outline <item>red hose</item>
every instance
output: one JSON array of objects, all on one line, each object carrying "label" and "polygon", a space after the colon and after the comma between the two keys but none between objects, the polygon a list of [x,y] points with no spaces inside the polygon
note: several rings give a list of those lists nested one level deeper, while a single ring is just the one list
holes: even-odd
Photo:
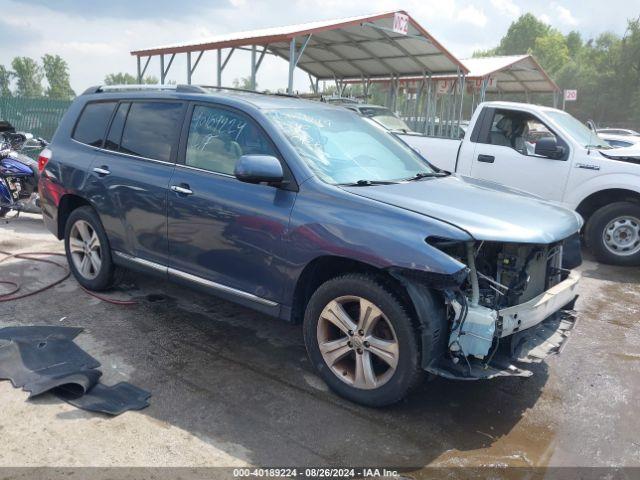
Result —
[{"label": "red hose", "polygon": [[[34,261],[51,264],[63,269],[65,273],[63,277],[34,291],[18,295],[13,295],[19,290],[21,286],[14,282],[6,280],[1,280],[0,284],[9,285],[13,286],[14,290],[0,295],[0,302],[6,302],[25,298],[40,293],[61,283],[70,276],[70,272],[67,266],[44,258],[38,258],[38,256],[55,256],[66,257],[66,255],[55,252],[26,252],[14,254],[0,250],[0,254],[5,255],[5,258],[1,259],[0,264],[10,258],[14,258]],[[81,286],[81,287],[87,294],[106,302],[117,305],[134,305],[138,303],[134,301],[110,299],[97,294]]]}]

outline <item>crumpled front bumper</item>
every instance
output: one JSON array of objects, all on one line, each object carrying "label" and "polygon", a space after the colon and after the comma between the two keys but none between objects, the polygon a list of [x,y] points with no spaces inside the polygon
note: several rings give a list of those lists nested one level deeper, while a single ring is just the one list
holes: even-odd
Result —
[{"label": "crumpled front bumper", "polygon": [[465,361],[454,363],[450,357],[446,356],[437,363],[427,368],[430,373],[452,379],[465,380],[487,379],[503,376],[516,376],[527,377],[534,374],[526,368],[526,364],[539,363],[551,355],[559,353],[566,344],[570,332],[575,326],[577,319],[576,313],[572,310],[580,275],[572,272],[569,277],[540,295],[522,304],[498,311],[503,323],[503,329],[495,352],[482,360],[470,357]]},{"label": "crumpled front bumper", "polygon": [[450,358],[442,358],[440,362],[426,369],[429,373],[451,379],[462,380],[476,380],[507,376],[513,376],[528,377],[534,374],[526,368],[526,364],[537,363],[541,362],[551,355],[560,353],[566,344],[570,331],[576,326],[577,316],[573,310],[560,310],[534,327],[516,333],[509,337],[501,339],[497,351],[488,363],[483,360],[471,358],[466,362],[453,363]]},{"label": "crumpled front bumper", "polygon": [[577,295],[577,289],[581,275],[577,272],[571,272],[567,278],[536,297],[524,303],[507,308],[499,311],[499,316],[502,320],[502,338],[509,336],[517,332],[525,330],[538,324],[571,302]]}]

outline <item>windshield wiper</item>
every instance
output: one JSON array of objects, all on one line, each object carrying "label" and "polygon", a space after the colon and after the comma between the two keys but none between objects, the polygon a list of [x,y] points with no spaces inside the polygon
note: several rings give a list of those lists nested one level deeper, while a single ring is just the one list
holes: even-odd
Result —
[{"label": "windshield wiper", "polygon": [[437,178],[444,177],[449,175],[449,173],[443,172],[418,172],[417,174],[412,177],[402,180],[405,181],[417,181],[426,178]]},{"label": "windshield wiper", "polygon": [[355,182],[339,184],[339,185],[346,186],[362,186],[383,185],[395,184],[399,182],[392,181],[370,180],[363,179]]}]

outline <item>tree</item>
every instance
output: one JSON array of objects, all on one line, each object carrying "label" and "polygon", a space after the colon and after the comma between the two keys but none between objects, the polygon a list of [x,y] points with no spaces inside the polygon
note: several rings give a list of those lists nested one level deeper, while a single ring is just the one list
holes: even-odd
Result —
[{"label": "tree", "polygon": [[56,99],[69,100],[76,96],[70,85],[70,80],[67,63],[58,55],[45,54],[42,58],[44,72],[49,86],[47,89],[46,94],[49,98]]},{"label": "tree", "polygon": [[539,61],[543,68],[553,75],[559,71],[569,60],[569,49],[565,38],[559,31],[550,31],[549,33],[536,39],[532,53]]},{"label": "tree", "polygon": [[[105,85],[125,85],[138,84],[137,77],[128,73],[119,72],[117,73],[112,73],[105,76],[104,81]],[[151,76],[147,76],[142,79],[142,84],[155,84],[159,83],[158,78]]]},{"label": "tree", "polygon": [[233,87],[236,88],[247,90],[257,90],[258,85],[256,81],[256,84],[254,88],[251,84],[251,78],[249,77],[244,77],[240,78],[235,78],[232,82]]},{"label": "tree", "polygon": [[580,52],[582,48],[583,44],[582,38],[580,33],[576,31],[571,31],[566,37],[566,42],[570,57],[575,58]]},{"label": "tree", "polygon": [[0,65],[0,97],[9,97],[12,95],[10,89],[10,81],[14,74],[10,71],[3,65]]},{"label": "tree", "polygon": [[503,55],[510,55],[525,54],[533,50],[537,39],[548,34],[552,27],[539,20],[531,13],[526,13],[518,18],[516,21],[511,24],[506,34],[502,39],[499,45],[495,50],[494,54]]},{"label": "tree", "polygon": [[16,95],[24,97],[41,97],[43,93],[42,81],[44,76],[41,68],[36,61],[28,57],[15,57],[12,62],[12,67],[14,71],[17,82]]}]

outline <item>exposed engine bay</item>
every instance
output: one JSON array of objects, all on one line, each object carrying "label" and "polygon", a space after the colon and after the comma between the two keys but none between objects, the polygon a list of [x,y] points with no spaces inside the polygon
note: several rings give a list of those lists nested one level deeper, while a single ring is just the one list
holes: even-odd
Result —
[{"label": "exposed engine bay", "polygon": [[[575,299],[579,275],[570,271],[581,263],[579,239],[576,235],[562,241],[546,245],[490,242],[438,242],[438,249],[468,266],[468,275],[458,289],[445,290],[448,322],[450,326],[446,356],[456,365],[461,366],[467,376],[474,377],[471,361],[487,370],[501,345],[509,344],[508,352],[513,355],[522,345],[513,344],[526,336],[537,335],[532,329],[552,317],[556,320],[564,315],[563,310],[572,309],[572,303]],[[538,352],[540,359],[544,358],[543,352]],[[572,326],[564,325],[566,332]]]}]

